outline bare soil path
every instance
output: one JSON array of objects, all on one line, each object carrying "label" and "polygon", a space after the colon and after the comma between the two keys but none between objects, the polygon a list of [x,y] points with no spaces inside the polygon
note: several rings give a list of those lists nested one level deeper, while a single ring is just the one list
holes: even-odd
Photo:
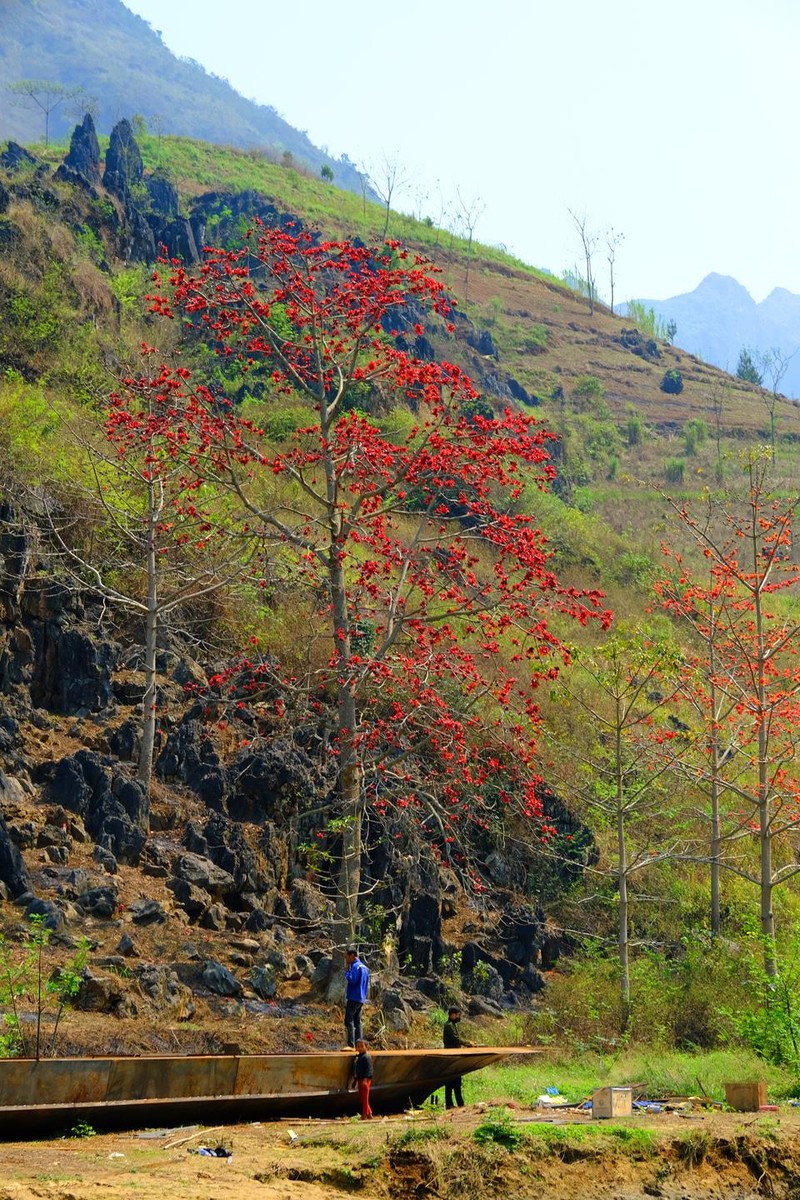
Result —
[{"label": "bare soil path", "polygon": [[[474,1200],[639,1200],[650,1195],[670,1200],[744,1200],[757,1197],[790,1200],[800,1197],[800,1116],[790,1108],[775,1114],[660,1114],[604,1124],[570,1114],[546,1114],[515,1108],[510,1117],[524,1138],[515,1149],[475,1141],[474,1131],[488,1117],[485,1105],[455,1113],[378,1119],[366,1125],[356,1120],[278,1122],[205,1129],[130,1132],[89,1137],[0,1144],[0,1200],[185,1200],[338,1200],[355,1194],[367,1200],[409,1200],[413,1197]],[[200,1156],[200,1146],[231,1150],[231,1158]]]}]

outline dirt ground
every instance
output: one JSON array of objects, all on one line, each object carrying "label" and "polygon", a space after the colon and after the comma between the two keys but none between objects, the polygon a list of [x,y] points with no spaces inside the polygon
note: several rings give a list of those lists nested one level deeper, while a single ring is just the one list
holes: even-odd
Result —
[{"label": "dirt ground", "polygon": [[[510,1151],[498,1144],[480,1145],[472,1135],[493,1110],[477,1106],[454,1114],[396,1116],[365,1124],[353,1119],[302,1121],[122,1133],[0,1145],[0,1200],[119,1200],[132,1196],[148,1200],[232,1200],[336,1200],[355,1194],[367,1200],[405,1200],[412,1197],[441,1197],[447,1200],[500,1197],[504,1200],[638,1200],[649,1195],[674,1200],[744,1200],[749,1197],[796,1198],[800,1195],[800,1115],[788,1108],[772,1114],[691,1113],[638,1116],[611,1123],[592,1122],[588,1117],[514,1109],[510,1117],[524,1136],[536,1125],[550,1126],[546,1137],[523,1137],[520,1146]],[[221,1146],[232,1153],[230,1158],[200,1156],[198,1148]],[[654,1139],[640,1136],[647,1129]]]}]

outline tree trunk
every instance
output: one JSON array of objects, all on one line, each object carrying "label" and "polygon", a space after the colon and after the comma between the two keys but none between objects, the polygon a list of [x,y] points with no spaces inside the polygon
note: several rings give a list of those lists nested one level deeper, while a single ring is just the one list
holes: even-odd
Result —
[{"label": "tree trunk", "polygon": [[147,563],[148,588],[145,635],[145,689],[142,704],[142,719],[141,742],[137,774],[137,779],[149,795],[151,784],[155,741],[157,684],[156,675],[158,607],[156,536],[156,509],[154,487],[152,481],[148,488],[148,530]]},{"label": "tree trunk", "polygon": [[629,939],[628,933],[629,921],[627,846],[625,832],[625,804],[624,781],[622,767],[622,755],[621,724],[618,713],[617,728],[616,762],[617,768],[617,795],[616,799],[618,867],[617,871],[618,893],[618,946],[620,970],[620,992],[623,1009],[623,1028],[627,1027],[630,1009],[630,984]]}]

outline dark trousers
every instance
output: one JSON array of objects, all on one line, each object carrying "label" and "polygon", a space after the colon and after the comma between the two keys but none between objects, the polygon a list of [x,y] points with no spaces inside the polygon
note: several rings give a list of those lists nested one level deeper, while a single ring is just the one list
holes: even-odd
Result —
[{"label": "dark trousers", "polygon": [[344,1021],[347,1044],[352,1047],[355,1047],[356,1041],[363,1039],[362,1018],[363,1003],[356,1001],[346,1000]]},{"label": "dark trousers", "polygon": [[361,1108],[361,1119],[369,1119],[373,1116],[370,1104],[370,1091],[372,1080],[368,1078],[356,1080],[357,1090]]},{"label": "dark trousers", "polygon": [[455,1107],[463,1107],[464,1103],[462,1093],[462,1078],[460,1077],[445,1085],[445,1107],[448,1109]]}]

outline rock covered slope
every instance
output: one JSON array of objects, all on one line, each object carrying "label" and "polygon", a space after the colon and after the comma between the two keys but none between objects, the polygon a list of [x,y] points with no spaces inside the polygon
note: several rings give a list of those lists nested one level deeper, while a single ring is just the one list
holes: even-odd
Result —
[{"label": "rock covered slope", "polygon": [[[336,1045],[340,1036],[326,1003],[332,983],[331,898],[324,881],[303,866],[299,842],[314,835],[320,804],[332,784],[319,762],[290,736],[264,740],[258,749],[232,750],[183,684],[203,671],[175,642],[162,653],[164,725],[152,798],[135,780],[136,714],[143,688],[141,676],[127,664],[136,648],[105,637],[98,607],[53,577],[17,513],[6,502],[0,516],[0,676],[4,693],[0,731],[0,923],[13,943],[36,914],[52,933],[52,964],[68,959],[84,935],[92,945],[73,1016],[63,1026],[61,1048],[217,1047],[237,1040],[245,1049],[295,1042],[306,1025],[320,1044]],[[493,904],[470,910],[456,880],[427,861],[410,868],[401,855],[390,862],[371,860],[375,892],[395,915],[392,939],[379,929],[365,949],[376,980],[373,1025],[394,1034],[408,1031],[413,1015],[464,991],[473,994],[471,1011],[492,1014],[529,1002],[541,985],[540,969],[558,949],[541,916],[498,886]],[[283,1016],[286,1022],[251,1024],[252,1014]],[[104,1016],[86,1021],[80,1011]]]},{"label": "rock covered slope", "polygon": [[[338,990],[332,934],[333,879],[310,852],[333,797],[333,775],[318,747],[285,722],[276,727],[254,702],[242,703],[228,727],[217,720],[209,678],[224,664],[179,635],[165,636],[159,661],[161,730],[151,795],[137,782],[135,764],[144,680],[139,668],[141,630],[113,620],[100,603],[64,579],[31,510],[24,513],[12,491],[0,509],[0,892],[0,922],[14,943],[34,915],[51,931],[53,962],[67,962],[84,935],[92,947],[77,999],[78,1010],[102,1015],[62,1026],[62,1048],[219,1046],[238,1039],[246,1049],[298,1038],[305,1022],[324,1044],[339,1044],[326,1002]],[[542,986],[541,972],[558,952],[558,941],[535,904],[514,893],[514,872],[497,852],[485,862],[490,893],[478,904],[469,898],[458,875],[429,852],[392,842],[377,825],[370,829],[365,869],[372,916],[364,939],[381,1009],[373,1009],[374,1024],[392,1035],[407,1032],[415,1014],[466,992],[475,1011],[499,1015],[510,1007],[527,1006]],[[51,229],[64,216],[125,262],[152,262],[158,245],[193,263],[210,217],[292,220],[262,195],[200,196],[185,217],[174,189],[164,178],[146,176],[129,123],[118,124],[103,162],[90,117],[76,129],[65,161],[53,174],[18,145],[10,144],[0,157],[10,182],[0,195],[2,225],[17,248],[25,237],[26,208],[47,213]],[[486,353],[486,340],[464,316],[457,336],[496,396],[527,401],[525,390]],[[8,366],[33,380],[53,370],[52,346],[36,344],[34,353],[5,358]],[[543,794],[548,816],[573,832],[577,827],[554,796]],[[251,1023],[253,1013],[284,1015],[281,1027]]]}]

